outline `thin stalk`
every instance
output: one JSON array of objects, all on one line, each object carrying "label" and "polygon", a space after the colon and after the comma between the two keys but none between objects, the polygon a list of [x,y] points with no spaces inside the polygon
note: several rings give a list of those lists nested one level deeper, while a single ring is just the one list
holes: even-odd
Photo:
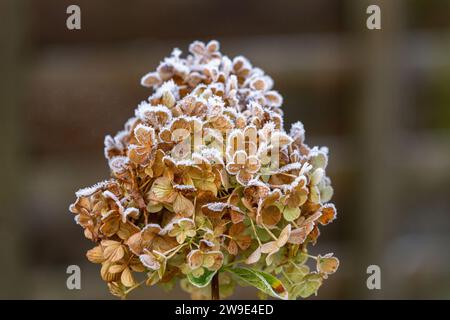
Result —
[{"label": "thin stalk", "polygon": [[214,300],[220,300],[219,281],[219,272],[215,272],[217,273],[213,276],[213,278],[211,282],[211,299]]}]

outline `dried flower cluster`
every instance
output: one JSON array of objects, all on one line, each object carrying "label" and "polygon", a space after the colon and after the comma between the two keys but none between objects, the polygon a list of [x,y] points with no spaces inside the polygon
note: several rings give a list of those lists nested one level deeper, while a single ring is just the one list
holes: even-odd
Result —
[{"label": "dried flower cluster", "polygon": [[325,171],[328,159],[326,148],[308,147],[305,143],[305,130],[300,122],[294,123],[288,135],[283,128],[282,97],[272,89],[272,79],[242,56],[230,59],[219,52],[219,42],[212,41],[206,44],[197,41],[190,45],[188,57],[182,59],[180,50],[176,49],[153,71],[142,78],[142,85],[153,89],[152,95],[138,106],[133,117],[126,122],[124,129],[114,136],[105,137],[105,154],[111,170],[112,179],[78,191],[76,202],[69,207],[77,223],[83,227],[85,236],[98,245],[86,253],[91,262],[101,264],[101,277],[107,283],[112,294],[123,297],[143,283],[171,288],[177,281],[195,298],[210,298],[209,285],[216,273],[220,273],[220,296],[225,297],[232,293],[235,283],[253,285],[263,294],[285,299],[294,299],[315,294],[325,278],[336,271],[339,261],[331,254],[312,256],[307,251],[308,244],[315,244],[319,234],[319,226],[329,224],[336,216],[336,209],[330,202],[333,191]]}]

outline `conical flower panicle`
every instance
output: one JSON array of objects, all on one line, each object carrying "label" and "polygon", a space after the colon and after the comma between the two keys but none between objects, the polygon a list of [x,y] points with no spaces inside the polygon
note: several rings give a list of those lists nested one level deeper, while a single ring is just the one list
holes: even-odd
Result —
[{"label": "conical flower panicle", "polygon": [[91,262],[101,264],[101,275],[114,295],[124,297],[137,286],[135,273],[145,273],[147,285],[161,284],[168,289],[177,282],[195,298],[211,298],[206,289],[215,273],[220,272],[221,297],[232,294],[236,280],[247,281],[261,289],[262,293],[285,299],[295,299],[316,293],[323,280],[336,271],[339,261],[329,253],[315,258],[307,253],[308,244],[315,244],[319,236],[319,227],[333,221],[336,216],[335,206],[329,202],[333,193],[326,171],[329,149],[308,146],[305,142],[305,130],[300,122],[295,123],[288,134],[283,127],[282,97],[273,87],[272,79],[242,56],[232,59],[222,54],[217,40],[206,43],[196,41],[189,46],[189,54],[184,58],[178,48],[162,61],[156,70],[145,75],[141,80],[142,85],[152,90],[148,100],[140,103],[122,131],[113,136],[106,136],[104,153],[111,170],[111,179],[76,192],[77,199],[70,207],[77,223],[83,227],[85,236],[98,244],[86,254]]}]

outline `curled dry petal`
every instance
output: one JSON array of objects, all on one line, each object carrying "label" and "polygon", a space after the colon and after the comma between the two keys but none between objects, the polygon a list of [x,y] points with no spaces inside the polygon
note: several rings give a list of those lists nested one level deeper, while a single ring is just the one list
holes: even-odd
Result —
[{"label": "curled dry petal", "polygon": [[242,221],[244,217],[244,212],[238,207],[228,203],[215,202],[213,203],[209,203],[203,206],[202,207],[202,212],[206,215],[211,217],[218,218],[225,216],[230,217],[233,223],[238,223]]},{"label": "curled dry petal", "polygon": [[324,256],[318,255],[317,259],[317,263],[316,268],[317,266],[317,271],[322,273],[329,274],[335,273],[339,266],[339,261],[335,256],[334,258],[332,253],[329,253]]},{"label": "curled dry petal", "polygon": [[271,241],[266,243],[261,246],[261,251],[262,253],[266,253],[268,254],[266,258],[266,264],[269,265],[272,263],[273,259],[273,255],[279,251],[287,242],[289,238],[291,231],[291,226],[289,223],[281,232],[277,240]]},{"label": "curled dry petal", "polygon": [[322,214],[318,219],[318,220],[322,225],[326,225],[333,221],[336,217],[336,209],[334,205],[335,204],[327,204],[323,206],[321,212],[323,213]]},{"label": "curled dry petal", "polygon": [[127,267],[122,271],[121,278],[120,278],[123,285],[127,287],[133,287],[136,283],[132,274],[131,270]]},{"label": "curled dry petal", "polygon": [[259,261],[259,260],[261,256],[261,247],[257,247],[257,249],[250,254],[246,260],[246,264],[253,264]]},{"label": "curled dry petal", "polygon": [[136,144],[131,144],[129,147],[128,156],[131,161],[137,164],[141,165],[145,165],[149,163],[153,159],[155,148],[156,143],[155,132],[153,128],[140,124],[134,129],[134,135],[136,140]]},{"label": "curled dry petal", "polygon": [[187,257],[187,260],[191,269],[196,269],[202,266],[203,262],[203,252],[199,250],[194,250],[190,252]]},{"label": "curled dry petal", "polygon": [[86,255],[88,259],[88,260],[94,263],[103,263],[105,260],[103,252],[103,249],[101,245],[99,245],[87,251]]}]

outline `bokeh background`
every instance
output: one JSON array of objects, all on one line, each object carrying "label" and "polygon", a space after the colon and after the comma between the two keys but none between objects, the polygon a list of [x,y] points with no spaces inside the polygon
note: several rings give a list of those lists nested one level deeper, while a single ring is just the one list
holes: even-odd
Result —
[{"label": "bokeh background", "polygon": [[[450,0],[345,0],[250,0],[246,1],[176,0],[147,1],[91,0],[0,0],[0,135],[1,139],[0,232],[0,298],[86,299],[111,298],[99,274],[99,266],[88,263],[84,252],[92,246],[67,210],[76,190],[108,177],[108,168],[103,156],[103,137],[118,131],[139,102],[150,95],[148,89],[139,86],[140,76],[151,70],[176,46],[185,51],[192,40],[218,39],[226,56],[243,54],[273,77],[275,86],[283,96],[287,126],[299,119],[305,124],[309,145],[327,145],[330,149],[329,174],[333,181],[339,219],[325,228],[313,253],[334,252],[341,260],[340,270],[321,287],[318,298],[339,299],[365,299],[450,298]],[[178,289],[169,296],[159,289],[147,288],[132,293],[131,299],[188,298]],[[366,30],[366,9],[369,4],[379,4],[382,12],[382,31]],[[66,27],[66,7],[71,4],[80,5],[82,14],[82,31],[69,31]],[[66,289],[66,267],[72,264],[80,265],[82,272],[82,291]],[[366,286],[366,267],[373,264],[379,265],[382,273],[382,289],[370,291]],[[255,298],[255,290],[244,288],[237,291],[233,298]]]}]

